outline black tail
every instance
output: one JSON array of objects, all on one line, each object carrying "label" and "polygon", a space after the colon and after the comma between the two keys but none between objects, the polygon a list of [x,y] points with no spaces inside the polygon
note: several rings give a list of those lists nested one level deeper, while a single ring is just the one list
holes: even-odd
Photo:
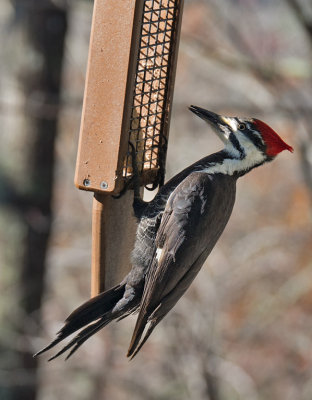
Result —
[{"label": "black tail", "polygon": [[127,303],[122,307],[114,311],[114,308],[120,299],[122,299],[125,289],[125,284],[121,285],[118,285],[110,289],[87,301],[70,314],[63,327],[57,334],[57,338],[44,348],[35,354],[34,358],[50,349],[73,333],[84,327],[86,327],[77,335],[58,353],[49,359],[51,360],[57,357],[69,349],[72,348],[67,358],[71,356],[81,345],[86,340],[95,333],[113,320],[129,312],[136,307],[137,303],[138,302],[134,301]]}]

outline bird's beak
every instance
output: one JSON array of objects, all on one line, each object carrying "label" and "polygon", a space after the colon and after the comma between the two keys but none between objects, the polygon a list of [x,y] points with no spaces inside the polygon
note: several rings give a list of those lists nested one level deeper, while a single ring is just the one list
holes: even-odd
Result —
[{"label": "bird's beak", "polygon": [[231,125],[231,119],[222,116],[215,113],[199,107],[192,105],[188,109],[205,121],[212,127],[214,131],[222,141],[226,144],[229,142],[229,136],[233,129]]}]

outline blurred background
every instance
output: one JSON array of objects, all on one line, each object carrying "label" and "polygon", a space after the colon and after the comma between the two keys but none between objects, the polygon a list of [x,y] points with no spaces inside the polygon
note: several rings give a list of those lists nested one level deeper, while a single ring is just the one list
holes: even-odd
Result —
[{"label": "blurred background", "polygon": [[185,0],[185,4],[167,162],[167,179],[198,158],[220,149],[222,145],[206,125],[187,110],[188,105],[193,104],[225,114],[260,118],[270,124],[295,150],[294,155],[284,151],[274,162],[255,170],[239,181],[235,209],[225,232],[189,291],[158,327],[139,355],[130,364],[125,355],[134,325],[133,317],[111,325],[92,338],[65,364],[61,358],[47,364],[46,354],[36,361],[30,356],[53,338],[66,316],[90,295],[91,221],[92,194],[76,190],[73,183],[93,2],[85,0],[1,0],[0,5],[0,274],[0,400],[105,399],[192,400],[310,400],[312,396],[312,256],[311,217],[312,173],[312,8],[310,0]]}]

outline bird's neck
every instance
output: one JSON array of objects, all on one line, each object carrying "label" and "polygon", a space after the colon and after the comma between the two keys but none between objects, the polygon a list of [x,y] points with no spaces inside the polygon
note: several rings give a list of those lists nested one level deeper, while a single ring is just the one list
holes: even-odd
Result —
[{"label": "bird's neck", "polygon": [[265,160],[255,157],[251,159],[245,155],[239,155],[234,152],[225,149],[205,157],[186,168],[168,181],[165,185],[161,187],[154,200],[148,203],[148,208],[144,208],[143,213],[151,217],[158,215],[159,212],[163,210],[170,195],[177,186],[189,175],[194,172],[199,172],[211,174],[219,174],[233,177],[234,180],[245,174],[257,166],[261,165]]},{"label": "bird's neck", "polygon": [[254,168],[261,165],[265,162],[265,158],[260,152],[248,153],[241,153],[238,151],[232,151],[225,149],[215,154],[214,160],[207,156],[207,162],[200,167],[202,167],[200,171],[204,173],[215,174],[221,174],[235,177],[239,177],[245,174]]}]

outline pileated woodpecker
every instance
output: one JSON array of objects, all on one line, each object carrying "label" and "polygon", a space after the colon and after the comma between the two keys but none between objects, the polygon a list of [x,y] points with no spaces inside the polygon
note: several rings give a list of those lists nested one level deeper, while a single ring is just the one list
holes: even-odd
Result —
[{"label": "pileated woodpecker", "polygon": [[[132,269],[121,283],[84,303],[69,315],[54,341],[35,355],[36,356],[48,350],[76,331],[81,330],[65,347],[49,360],[52,360],[70,349],[67,359],[91,336],[115,319],[121,319],[135,312],[139,312],[127,356],[134,357],[150,335],[155,327],[173,307],[191,284],[222,233],[230,217],[234,204],[237,179],[256,167],[274,159],[277,154],[284,150],[293,151],[293,148],[284,142],[273,129],[259,119],[244,119],[236,117],[225,117],[192,105],[190,110],[209,124],[226,146],[223,150],[203,158],[176,175],[165,184],[151,202],[145,204],[142,200],[134,199],[134,211],[139,221],[136,236],[135,244],[131,257]],[[145,336],[141,339],[147,325]]]}]

